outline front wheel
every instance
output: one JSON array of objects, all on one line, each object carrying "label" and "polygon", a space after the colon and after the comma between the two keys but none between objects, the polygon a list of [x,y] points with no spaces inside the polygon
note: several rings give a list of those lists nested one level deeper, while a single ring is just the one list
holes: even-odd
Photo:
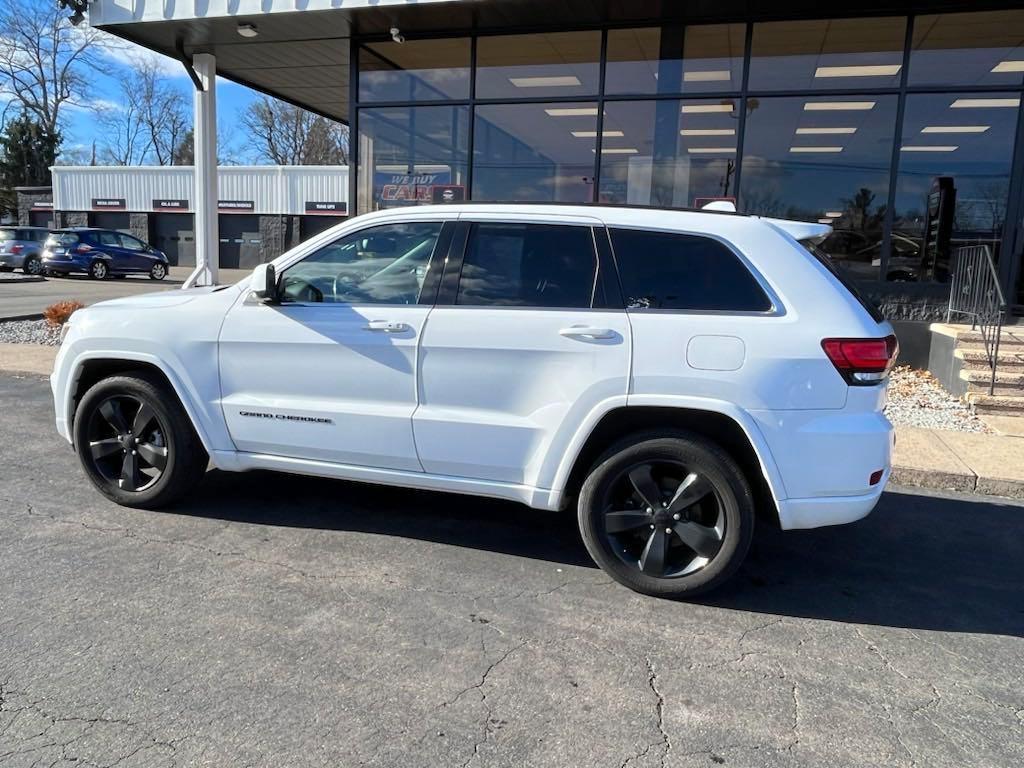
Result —
[{"label": "front wheel", "polygon": [[144,371],[104,379],[88,390],[77,409],[74,420],[74,443],[82,466],[90,480],[102,494],[119,504],[132,507],[157,508],[171,503],[197,484],[206,471],[207,455],[188,417],[173,391],[158,378]]},{"label": "front wheel", "polygon": [[638,435],[614,446],[597,463],[585,481],[579,497],[578,516],[583,542],[598,565],[617,581],[636,591],[653,596],[687,598],[707,592],[727,581],[742,564],[752,540],[754,521],[753,497],[745,477],[733,459],[717,445],[697,435],[683,432]]},{"label": "front wheel", "polygon": [[155,263],[152,267],[149,273],[150,280],[163,280],[167,273],[167,269],[165,265],[161,263]]},{"label": "front wheel", "polygon": [[97,260],[92,263],[89,268],[89,274],[92,279],[99,280],[105,280],[109,274],[109,268],[105,262]]}]

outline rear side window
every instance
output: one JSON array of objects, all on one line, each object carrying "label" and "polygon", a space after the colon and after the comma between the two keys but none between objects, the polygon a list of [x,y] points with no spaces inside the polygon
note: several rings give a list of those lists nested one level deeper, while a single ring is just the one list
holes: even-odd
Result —
[{"label": "rear side window", "polygon": [[9,241],[15,239],[15,231],[8,229],[2,229],[0,232],[0,242]]},{"label": "rear side window", "polygon": [[718,241],[702,236],[627,229],[611,229],[610,233],[627,309],[640,311],[644,309],[763,312],[772,309],[772,302],[746,266],[734,253]]},{"label": "rear side window", "polygon": [[456,301],[458,305],[481,306],[511,306],[565,308],[590,308],[593,300],[597,270],[597,261],[592,234],[588,227],[540,224],[477,223],[472,225],[466,249]]},{"label": "rear side window", "polygon": [[50,234],[45,243],[50,247],[57,246],[68,247],[77,244],[79,240],[78,234],[67,232],[58,232]]}]

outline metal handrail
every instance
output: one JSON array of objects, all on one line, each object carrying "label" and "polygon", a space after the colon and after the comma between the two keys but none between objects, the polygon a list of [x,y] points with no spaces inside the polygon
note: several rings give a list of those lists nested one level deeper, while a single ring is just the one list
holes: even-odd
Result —
[{"label": "metal handrail", "polygon": [[1002,326],[1008,306],[988,244],[960,247],[955,251],[951,290],[947,314],[947,322],[951,322],[954,314],[969,317],[972,323],[971,329],[980,331],[984,345],[987,360],[991,370],[989,394],[994,394]]}]

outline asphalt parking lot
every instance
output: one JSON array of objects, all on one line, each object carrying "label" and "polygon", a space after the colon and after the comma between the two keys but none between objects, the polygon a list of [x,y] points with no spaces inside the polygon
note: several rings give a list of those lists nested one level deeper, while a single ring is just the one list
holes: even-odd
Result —
[{"label": "asphalt parking lot", "polygon": [[0,766],[41,766],[538,766],[1020,766],[1024,753],[1024,507],[990,499],[889,492],[871,517],[849,527],[783,534],[761,527],[752,556],[732,586],[700,605],[641,598],[614,584],[590,563],[570,520],[506,503],[276,475],[210,473],[188,502],[165,513],[127,510],[108,503],[88,486],[71,452],[54,433],[46,380],[37,377],[0,376]]}]

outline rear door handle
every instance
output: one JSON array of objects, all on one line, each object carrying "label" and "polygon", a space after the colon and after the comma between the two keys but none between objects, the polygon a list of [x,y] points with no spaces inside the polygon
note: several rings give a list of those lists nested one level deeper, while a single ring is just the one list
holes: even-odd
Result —
[{"label": "rear door handle", "polygon": [[614,338],[616,334],[612,329],[586,326],[572,326],[559,330],[560,335],[572,338],[607,339]]},{"label": "rear door handle", "polygon": [[400,333],[409,329],[407,323],[382,320],[373,320],[368,322],[369,323],[362,328],[367,331],[389,333]]}]

